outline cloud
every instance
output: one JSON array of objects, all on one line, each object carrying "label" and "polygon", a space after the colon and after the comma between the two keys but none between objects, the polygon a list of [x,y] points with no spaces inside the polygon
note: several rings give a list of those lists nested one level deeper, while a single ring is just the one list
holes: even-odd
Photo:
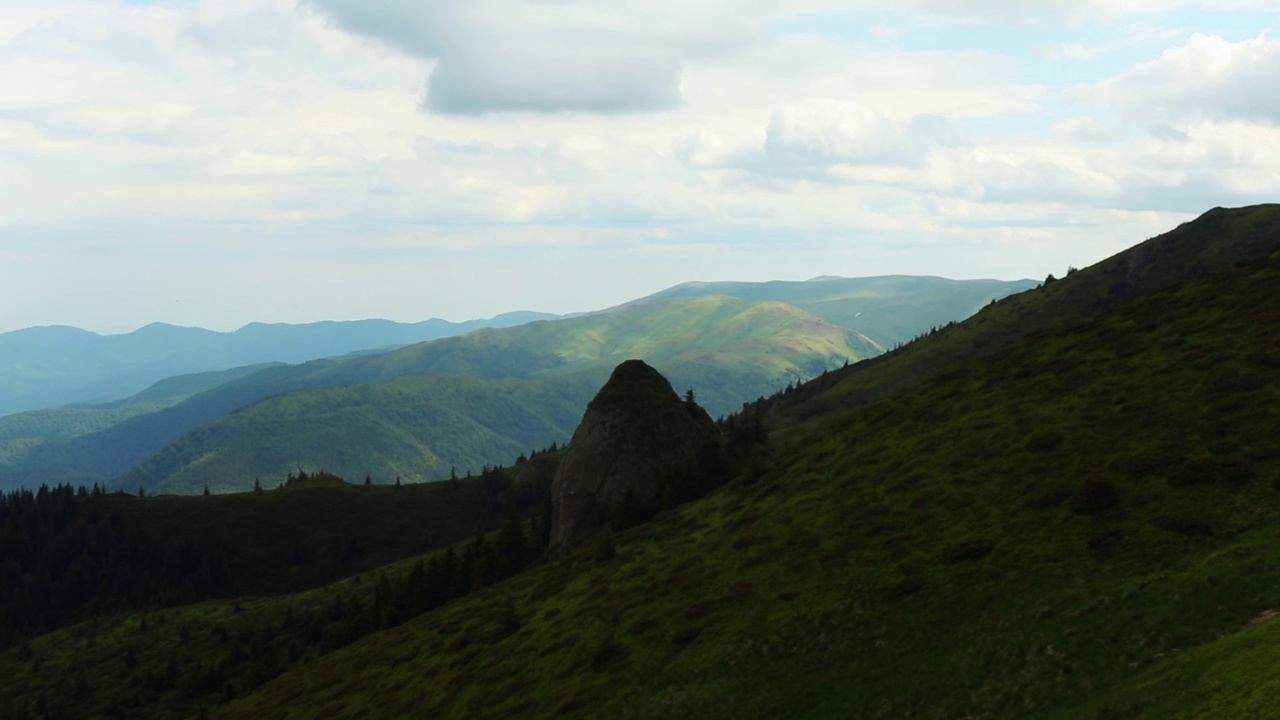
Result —
[{"label": "cloud", "polygon": [[[725,12],[726,3],[707,2],[685,7],[671,1],[652,3],[610,3],[608,7],[581,1],[483,0],[465,3],[400,0],[373,3],[362,0],[305,0],[306,5],[329,17],[346,30],[384,42],[417,57],[436,62],[427,84],[424,107],[437,114],[474,115],[503,111],[552,112],[577,111],[609,114],[651,112],[679,107],[683,61],[739,45],[757,32],[754,21],[759,12],[748,12],[741,19]],[[748,10],[761,2],[727,3]]]},{"label": "cloud", "polygon": [[[1280,189],[1280,128],[1259,120],[1230,119],[1199,109],[1157,113],[1133,102],[1127,126],[1107,99],[1083,98],[1104,108],[1063,109],[1056,75],[1023,42],[987,43],[1013,27],[977,33],[933,12],[951,8],[969,23],[1055,22],[1124,3],[1009,4],[997,2],[761,0],[471,0],[165,0],[143,7],[116,0],[10,0],[0,3],[0,257],[0,329],[39,322],[80,322],[74,314],[36,313],[64,288],[112,300],[137,295],[120,324],[158,319],[149,308],[199,302],[225,325],[257,320],[383,315],[469,317],[525,306],[562,312],[598,307],[689,279],[765,279],[892,272],[1040,276],[1095,259],[1216,204],[1238,204]],[[833,25],[884,21],[911,47],[899,46],[887,30],[858,39],[776,30],[773,18],[801,12],[845,13]],[[1114,53],[1053,68],[1094,83],[1127,76],[1121,68],[1099,71]],[[334,289],[299,314],[295,288],[317,283]],[[1053,34],[1063,45],[1087,47],[1114,35],[1090,32]],[[183,295],[193,278],[217,276],[202,295]],[[573,282],[585,265],[595,268],[593,285]],[[219,293],[244,300],[233,310],[221,309]],[[490,293],[458,293],[466,282],[482,283]],[[215,323],[174,313],[168,321]]]},{"label": "cloud", "polygon": [[1195,33],[1181,46],[1166,50],[1159,58],[1136,66],[1127,72],[1096,84],[1074,88],[1066,94],[1069,99],[1111,107],[1120,112],[1127,120],[1141,125],[1178,127],[1203,121],[1241,120],[1280,126],[1280,93],[1275,92],[1275,79],[1280,76],[1280,40],[1273,40],[1264,35],[1239,42],[1231,42],[1218,36]]},{"label": "cloud", "polygon": [[785,3],[788,10],[814,12],[845,12],[868,10],[913,14],[933,22],[942,21],[979,24],[992,23],[1010,24],[1061,23],[1081,24],[1087,21],[1112,21],[1120,17],[1152,15],[1183,10],[1223,11],[1227,9],[1246,10],[1273,10],[1272,0],[1058,0],[1054,2],[1012,2],[1005,0],[810,0]]},{"label": "cloud", "polygon": [[641,47],[608,49],[572,47],[549,41],[542,43],[528,43],[520,47],[505,47],[498,43],[452,52],[440,59],[430,78],[424,104],[431,112],[462,115],[504,111],[556,112],[571,111],[610,113],[652,112],[674,108],[680,104],[680,65],[677,59],[661,52]]},{"label": "cloud", "polygon": [[846,164],[853,165],[916,166],[925,163],[931,145],[956,146],[966,142],[946,119],[938,115],[918,115],[906,124],[892,122],[882,114],[858,103],[816,100],[782,107],[773,113],[765,129],[763,153],[767,163],[775,167],[821,167]]},{"label": "cloud", "polygon": [[806,103],[787,106],[774,111],[765,130],[764,154],[770,160],[780,164],[808,166],[845,163],[879,165],[917,164],[920,160],[919,146],[908,141],[908,136],[881,114],[860,104],[825,101],[813,101]]},{"label": "cloud", "polygon": [[1125,137],[1124,131],[1118,128],[1107,126],[1090,117],[1081,116],[1064,120],[1054,124],[1051,129],[1055,136],[1068,141],[1086,143],[1106,143],[1121,140]]}]

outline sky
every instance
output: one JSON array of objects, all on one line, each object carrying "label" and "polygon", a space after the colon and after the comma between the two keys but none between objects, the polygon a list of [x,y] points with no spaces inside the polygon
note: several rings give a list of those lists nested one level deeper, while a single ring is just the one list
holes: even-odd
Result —
[{"label": "sky", "polygon": [[683,282],[909,274],[965,278],[1038,278],[1095,262],[1216,207],[1280,201],[1280,10],[1272,0],[1061,0],[1023,4],[999,0],[246,0],[3,0],[0,4],[0,332],[54,323],[119,334],[156,321],[228,331],[254,321],[471,319],[519,309],[563,313],[604,308]]}]

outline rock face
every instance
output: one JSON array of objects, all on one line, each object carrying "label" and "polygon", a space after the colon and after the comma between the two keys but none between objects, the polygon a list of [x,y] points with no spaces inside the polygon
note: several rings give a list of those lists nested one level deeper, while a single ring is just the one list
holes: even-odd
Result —
[{"label": "rock face", "polygon": [[641,360],[629,360],[618,366],[588,408],[553,479],[551,545],[563,551],[572,550],[607,524],[634,517],[694,496],[719,480],[715,476],[722,465],[718,432],[709,415],[697,404],[678,397],[665,377]]}]

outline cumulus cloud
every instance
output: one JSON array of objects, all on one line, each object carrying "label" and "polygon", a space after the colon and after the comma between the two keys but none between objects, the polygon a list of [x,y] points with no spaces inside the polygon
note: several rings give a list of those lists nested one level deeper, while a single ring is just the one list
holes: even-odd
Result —
[{"label": "cumulus cloud", "polygon": [[1152,127],[1169,126],[1175,128],[1202,121],[1242,120],[1280,126],[1280,93],[1275,92],[1275,79],[1280,76],[1280,40],[1272,40],[1265,35],[1239,42],[1232,42],[1215,35],[1195,33],[1181,46],[1168,49],[1157,59],[1138,65],[1127,72],[1099,83],[1072,89],[1068,94],[1069,98],[1116,108],[1129,121]]},{"label": "cumulus cloud", "polygon": [[1103,124],[1090,117],[1080,116],[1061,121],[1052,125],[1052,131],[1056,137],[1069,141],[1085,143],[1104,143],[1122,140],[1125,136],[1124,130]]},{"label": "cumulus cloud", "polygon": [[753,24],[761,14],[749,11],[760,2],[726,3],[746,12],[738,17],[725,12],[725,2],[707,2],[684,7],[672,2],[599,4],[572,0],[551,3],[528,0],[479,0],[472,2],[393,0],[373,4],[364,0],[306,0],[308,6],[326,15],[347,30],[384,42],[435,64],[427,85],[424,107],[435,113],[465,115],[499,111],[631,113],[669,109],[679,106],[682,62],[740,44],[758,31]]},{"label": "cumulus cloud", "polygon": [[[486,315],[533,303],[540,309],[569,311],[601,306],[701,275],[744,280],[892,272],[1044,276],[1160,231],[1212,204],[1238,204],[1280,189],[1280,132],[1262,98],[1215,116],[1210,102],[1163,111],[1149,98],[1130,102],[1130,127],[1095,93],[1084,98],[1108,107],[1062,113],[1060,75],[1028,73],[1041,58],[953,24],[1055,21],[1125,3],[1076,0],[1055,4],[925,0],[616,0],[164,0],[141,7],[114,0],[8,0],[0,3],[0,257],[0,308],[27,319],[0,319],[0,328],[40,322],[79,322],[73,315],[28,312],[51,287],[136,295],[136,321],[183,291],[176,282],[149,286],[145,278],[188,278],[193,265],[227,278],[237,297],[258,299],[261,285],[291,288],[322,279],[337,290],[307,311],[330,317],[400,313],[403,319]],[[832,24],[868,22],[868,9],[912,42],[900,47],[883,27],[866,41],[788,30],[770,20],[793,13],[836,13]],[[1068,67],[1072,78],[1129,77],[1116,68],[1096,74],[1116,53]],[[246,301],[237,320],[287,319],[278,306]],[[1263,37],[1259,61],[1234,49],[1227,76],[1271,56]],[[115,257],[121,287],[101,285],[105,257]],[[600,269],[595,287],[573,281],[584,264]],[[496,289],[491,293],[457,293],[464,278]],[[915,46],[925,25],[939,44],[930,50]],[[1214,75],[1195,78],[1222,96]],[[1064,44],[1099,38],[1067,32]],[[1078,92],[1103,93],[1103,82]]]},{"label": "cumulus cloud", "polygon": [[1073,23],[1095,20],[1106,21],[1125,16],[1153,15],[1177,10],[1198,10],[1221,11],[1225,9],[1256,10],[1272,10],[1271,0],[1058,0],[1054,2],[1011,2],[1007,0],[793,0],[784,4],[789,10],[827,12],[858,10],[872,10],[913,13],[926,16],[932,20],[942,19],[967,23],[1004,23],[1023,24],[1067,21]]},{"label": "cumulus cloud", "polygon": [[904,122],[894,121],[875,109],[855,102],[817,99],[787,104],[774,110],[764,130],[764,140],[756,154],[738,158],[739,163],[761,173],[805,176],[814,179],[840,180],[849,174],[838,169],[844,167],[920,167],[925,164],[933,147],[963,147],[968,142],[944,116],[933,114],[919,114]]}]

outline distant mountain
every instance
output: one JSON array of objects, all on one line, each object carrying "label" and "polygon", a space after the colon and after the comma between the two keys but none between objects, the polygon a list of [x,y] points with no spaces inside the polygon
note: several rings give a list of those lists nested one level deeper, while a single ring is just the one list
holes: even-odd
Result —
[{"label": "distant mountain", "polygon": [[295,363],[375,348],[387,348],[460,334],[486,327],[507,327],[560,316],[530,312],[512,312],[489,319],[455,323],[439,319],[409,324],[380,320],[311,323],[298,325],[253,323],[229,333],[155,323],[128,334],[103,335],[65,326],[36,327],[0,334],[0,415],[77,403],[101,403],[115,401],[138,392],[167,377],[269,362]]},{"label": "distant mountain", "polygon": [[123,424],[97,435],[83,453],[80,470],[112,448],[138,446],[138,430],[175,429],[173,420],[203,405],[209,407],[250,388],[265,375],[274,382],[256,387],[274,396],[196,428],[150,458],[117,480],[118,487],[180,493],[199,492],[205,485],[222,490],[251,488],[254,476],[273,477],[301,465],[357,478],[371,473],[380,483],[399,475],[405,482],[442,479],[453,466],[461,472],[509,461],[519,454],[568,439],[599,384],[619,361],[640,356],[664,370],[682,390],[693,387],[700,402],[717,414],[737,408],[743,400],[769,394],[788,381],[815,375],[878,352],[865,338],[782,303],[757,303],[719,296],[664,301],[571,319],[475,333],[422,344],[380,355],[276,369],[216,389],[144,421]]},{"label": "distant mountain", "polygon": [[5,442],[31,443],[74,438],[104,429],[135,416],[149,414],[176,404],[187,398],[271,366],[266,364],[166,378],[140,393],[124,399],[100,405],[81,405],[20,412],[0,417],[0,458],[6,454]]},{"label": "distant mountain", "polygon": [[685,283],[637,300],[631,304],[672,298],[724,295],[755,301],[779,301],[798,307],[828,322],[858,332],[885,349],[910,340],[933,327],[964,319],[991,302],[1035,287],[1039,282],[1032,280],[954,280],[937,277],[893,275],[876,277],[850,278],[822,276],[805,281],[737,282],[695,282]]},{"label": "distant mountain", "polygon": [[1085,269],[1071,272],[1037,291],[1016,294],[983,308],[968,321],[945,328],[902,349],[833,373],[805,386],[802,391],[786,398],[779,410],[788,422],[884,399],[929,377],[959,366],[974,358],[1011,347],[1029,335],[1065,327],[1185,281],[1255,258],[1277,247],[1280,230],[1280,203],[1235,209],[1216,208],[1171,231],[1141,243]]},{"label": "distant mountain", "polygon": [[[1274,209],[1212,217],[1126,257],[1141,290],[1103,302],[1087,319],[1025,334],[1008,349],[942,364],[953,370],[899,389],[886,401],[847,412],[831,406],[790,428],[754,475],[615,537],[604,552],[551,563],[296,668],[218,710],[221,718],[253,718],[288,712],[352,718],[373,704],[392,717],[726,717],[1255,718],[1274,706],[1275,610],[1275,537],[1280,525],[1280,461],[1274,443],[1274,406],[1280,399],[1275,341],[1280,255],[1265,253],[1280,239]],[[1104,276],[1081,269],[1078,288],[1039,308],[1061,319],[1091,307],[1080,287],[1109,288]],[[1263,250],[1237,268],[1228,256],[1248,254],[1252,227]],[[1062,279],[1019,299],[1053,295]],[[874,362],[889,366],[910,355],[899,352]],[[982,326],[977,317],[955,327]]]},{"label": "distant mountain", "polygon": [[[576,552],[548,556],[548,513],[519,518],[519,508],[537,507],[536,494],[502,503],[543,456],[468,483],[440,483],[415,490],[451,510],[421,524],[456,540],[462,520],[509,509],[508,521],[489,535],[291,596],[227,582],[201,594],[207,576],[304,586],[372,565],[360,554],[412,552],[413,519],[388,488],[335,488],[335,498],[304,498],[290,488],[232,498],[78,498],[68,489],[14,498],[0,537],[19,549],[5,568],[12,647],[0,650],[0,708],[9,716],[432,718],[1270,718],[1277,703],[1274,665],[1280,647],[1275,567],[1280,562],[1280,454],[1274,441],[1280,350],[1273,331],[1280,316],[1280,207],[1210,215],[1122,257],[995,305],[1021,322],[980,315],[908,346],[935,347],[950,335],[959,358],[922,363],[909,351],[889,354],[871,364],[906,367],[887,400],[850,409],[833,402],[782,430],[753,408],[721,423],[734,478],[706,496],[664,508],[648,522],[608,530]],[[48,633],[28,618],[52,615],[59,605],[94,607],[95,619]],[[150,563],[122,537],[131,525],[162,544]],[[780,394],[774,402],[809,396],[835,375],[840,384],[856,374],[844,370]],[[971,341],[1017,335],[1011,346],[983,354]],[[219,587],[245,588],[254,595],[189,605],[193,598],[219,597]],[[272,539],[257,553],[245,534]],[[612,444],[628,442],[626,429],[610,431]]]},{"label": "distant mountain", "polygon": [[[201,382],[190,375],[89,412],[78,410],[41,416],[45,426],[66,424],[59,432],[3,435],[0,423],[0,487],[67,481],[90,483],[112,480],[197,427],[269,397],[309,389],[382,382],[405,377],[442,374],[483,378],[528,377],[610,367],[623,358],[640,357],[657,366],[683,388],[696,387],[701,401],[715,416],[736,409],[743,401],[771,393],[788,382],[813,377],[834,366],[876,356],[895,343],[964,316],[983,305],[1033,283],[892,276],[881,278],[825,278],[804,282],[742,283],[689,283],[610,310],[560,322],[529,322],[509,328],[494,328],[388,352],[361,352],[259,371],[186,398],[174,395],[175,387]],[[404,327],[384,320],[299,326],[254,324],[228,335],[162,325],[149,326],[132,335],[156,341],[155,353],[168,337],[173,355],[191,358],[210,336],[221,336],[223,358],[228,348],[273,346],[307,358],[327,350],[404,338],[394,333],[441,327],[442,320]],[[69,337],[90,345],[105,338],[64,328],[44,328],[32,335],[51,337],[44,351]],[[495,462],[510,459],[490,443],[484,453],[468,452],[461,460]],[[438,477],[441,459],[406,473],[416,479]],[[538,316],[527,313],[505,315],[486,322],[515,324]],[[564,438],[573,427],[559,427],[545,442]],[[153,471],[140,471],[143,483],[158,482]],[[782,320],[788,325],[785,336],[771,336]],[[157,404],[156,397],[167,392],[174,402]],[[864,327],[876,334],[873,338],[848,327]],[[393,462],[372,463],[389,471]],[[477,323],[450,326],[459,331]],[[837,322],[821,322],[822,313]],[[19,423],[31,428],[31,417]]]}]

